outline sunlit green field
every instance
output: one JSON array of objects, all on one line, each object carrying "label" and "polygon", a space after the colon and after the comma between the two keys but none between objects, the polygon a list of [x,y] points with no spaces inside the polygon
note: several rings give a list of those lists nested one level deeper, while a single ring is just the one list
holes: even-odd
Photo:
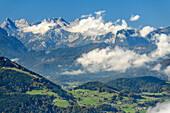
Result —
[{"label": "sunlit green field", "polygon": [[52,95],[56,98],[53,100],[54,105],[61,106],[62,107],[66,107],[70,105],[68,102],[69,101],[64,100],[57,95],[56,93],[50,91],[46,91],[45,89],[43,90],[37,90],[27,91],[26,94],[39,95]]},{"label": "sunlit green field", "polygon": [[[90,90],[82,89],[78,89],[76,90],[66,90],[67,92],[72,94],[76,99],[78,104],[81,106],[86,106],[86,107],[99,105],[100,104],[111,104],[110,101],[112,96],[115,95],[119,94],[118,90],[117,92],[116,90],[115,93],[101,92]],[[126,112],[134,113],[138,110],[137,103],[143,104],[145,101],[149,101],[156,100],[163,98],[167,100],[170,100],[170,98],[161,96],[162,95],[166,93],[162,92],[164,93],[150,93],[142,92],[141,94],[143,98],[144,99],[136,99],[137,101],[136,103],[128,104],[122,102],[127,101],[131,98],[124,96],[123,97],[121,101],[117,100],[116,101],[117,104],[116,105]],[[67,100],[64,100],[57,95],[56,93],[49,91],[45,90],[34,90],[25,92],[28,94],[37,95],[54,95],[55,99],[53,101],[56,106],[66,107],[70,105]],[[158,98],[154,97],[144,96],[142,95],[160,95],[160,97]],[[147,108],[146,108],[142,110],[139,110],[140,113],[145,113]]]}]

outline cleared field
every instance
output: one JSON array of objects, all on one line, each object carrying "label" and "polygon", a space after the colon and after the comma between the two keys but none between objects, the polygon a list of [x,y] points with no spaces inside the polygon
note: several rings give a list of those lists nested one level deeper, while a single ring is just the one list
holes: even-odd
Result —
[{"label": "cleared field", "polygon": [[45,89],[43,90],[37,90],[27,91],[26,94],[37,95],[52,95],[56,98],[53,100],[54,105],[64,107],[66,107],[70,105],[68,102],[69,101],[64,100],[57,95],[56,93],[50,91],[46,91]]}]

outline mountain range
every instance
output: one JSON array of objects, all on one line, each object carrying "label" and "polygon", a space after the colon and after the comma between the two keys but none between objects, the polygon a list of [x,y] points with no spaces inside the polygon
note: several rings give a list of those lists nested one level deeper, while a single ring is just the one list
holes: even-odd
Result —
[{"label": "mountain range", "polygon": [[[35,50],[33,51],[45,50],[54,49],[62,47],[74,47],[88,44],[93,43],[106,43],[112,45],[117,45],[123,47],[128,47],[137,45],[142,44],[151,44],[152,42],[153,41],[149,38],[156,33],[162,33],[169,34],[170,30],[170,28],[169,27],[165,29],[156,29],[150,33],[143,33],[142,35],[142,29],[124,28],[120,28],[116,31],[112,32],[106,32],[105,34],[89,35],[88,33],[84,33],[71,31],[71,29],[75,26],[80,23],[81,19],[77,19],[73,22],[67,22],[62,18],[45,19],[41,21],[34,23],[29,24],[28,22],[23,19],[19,20],[13,21],[8,18],[1,24],[1,28],[5,29],[8,33],[9,34],[17,38],[25,45],[28,50]],[[143,35],[147,35],[144,38]],[[115,26],[116,27],[119,25]]]},{"label": "mountain range", "polygon": [[[1,41],[3,46],[1,46],[0,51],[0,56],[5,56],[10,58],[14,61],[24,66],[29,69],[41,74],[54,82],[59,83],[63,85],[65,81],[66,82],[85,82],[91,80],[103,80],[106,82],[111,79],[114,79],[122,77],[149,76],[155,76],[167,80],[168,76],[165,71],[169,65],[160,62],[164,60],[169,58],[169,52],[166,46],[160,50],[165,50],[164,55],[165,53],[166,57],[162,57],[156,58],[153,53],[158,54],[160,48],[160,44],[166,42],[155,38],[160,37],[165,37],[161,34],[170,35],[170,27],[164,28],[155,28],[148,26],[141,28],[135,29],[137,28],[128,27],[126,22],[122,19],[122,24],[111,24],[102,20],[97,25],[102,25],[101,29],[100,26],[95,29],[93,25],[85,26],[85,24],[81,25],[83,21],[86,22],[86,19],[77,19],[73,22],[66,22],[63,18],[59,17],[60,18],[45,19],[34,23],[29,23],[24,19],[13,21],[8,18],[1,24],[0,29],[1,34],[0,35],[4,41]],[[134,54],[139,57],[144,57],[144,59],[150,60],[143,66],[136,67],[134,63],[136,63],[132,56],[132,61],[127,62],[133,63],[130,66],[134,68],[128,68],[122,71],[123,68],[115,71],[113,68],[123,61],[119,61],[113,66],[106,61],[106,67],[102,66],[102,69],[98,69],[102,71],[94,72],[90,72],[88,67],[84,66],[83,62],[78,63],[78,59],[80,59],[84,56],[96,51],[101,52],[106,50],[107,56],[111,50],[115,51],[117,47],[125,53]],[[155,68],[159,66],[158,64],[163,65],[162,70]],[[99,21],[101,19],[96,17],[93,22]],[[88,66],[95,65],[90,63]],[[167,41],[168,44],[163,44],[168,46],[169,42]],[[100,59],[94,60],[92,57],[92,60],[96,61]],[[112,59],[112,57],[107,59],[108,60]],[[117,57],[123,57],[122,55]],[[96,70],[98,67],[96,64]],[[111,71],[108,71],[110,67]],[[124,64],[128,66],[129,64]],[[91,57],[96,54],[93,54]]]}]

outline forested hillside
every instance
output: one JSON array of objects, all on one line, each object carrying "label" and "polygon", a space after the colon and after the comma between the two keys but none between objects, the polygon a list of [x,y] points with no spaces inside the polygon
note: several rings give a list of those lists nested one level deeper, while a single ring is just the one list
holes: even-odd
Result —
[{"label": "forested hillside", "polygon": [[[0,111],[8,111],[12,112],[16,111],[14,109],[21,111],[22,111],[22,109],[26,109],[29,111],[33,111],[40,110],[40,108],[45,110],[47,106],[48,110],[50,110],[50,105],[52,109],[53,101],[54,99],[59,98],[60,98],[69,102],[68,103],[72,105],[76,105],[76,103],[73,96],[61,88],[62,87],[53,83],[41,76],[31,71],[30,71],[23,67],[15,63],[10,61],[9,59],[4,57],[0,57],[0,91],[1,97],[0,99],[1,107]],[[27,95],[32,91],[41,91],[41,89],[45,91],[43,95]],[[48,94],[53,93],[57,96],[51,95],[46,95]],[[17,109],[18,108],[19,108],[21,109]]]},{"label": "forested hillside", "polygon": [[107,84],[112,87],[114,87],[121,90],[126,90],[134,92],[148,92],[155,93],[162,92],[168,90],[169,90],[170,85],[168,82],[167,84],[165,80],[162,80],[155,77],[149,76],[144,76],[146,77],[142,77],[126,78],[121,78],[114,80],[109,81]]},{"label": "forested hillside", "polygon": [[92,90],[96,90],[100,92],[106,92],[113,93],[115,89],[117,92],[118,90],[118,89],[111,87],[101,82],[95,81],[93,82],[88,82],[84,84],[77,86],[79,87],[74,88],[74,90],[79,89],[85,89]]}]

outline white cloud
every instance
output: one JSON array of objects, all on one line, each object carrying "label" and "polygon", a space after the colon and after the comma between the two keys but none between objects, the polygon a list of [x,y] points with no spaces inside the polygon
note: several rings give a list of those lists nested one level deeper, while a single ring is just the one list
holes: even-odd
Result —
[{"label": "white cloud", "polygon": [[[158,58],[163,57],[169,54],[170,54],[170,36],[164,35],[166,34],[162,34],[160,35],[156,35],[155,38],[157,39],[155,39],[157,47],[157,49],[149,54],[148,55],[144,54],[139,54],[133,51],[125,49],[119,47],[115,47],[114,49],[109,48],[109,47],[105,49],[97,49],[93,50],[88,53],[83,54],[80,58],[77,59],[77,63],[82,65],[83,68],[88,71],[92,73],[103,71],[116,71],[125,72],[127,69],[140,67],[142,66],[146,66],[146,63],[153,61],[156,61]],[[160,65],[159,65],[152,69],[159,71],[160,69]],[[169,68],[166,68],[168,69],[165,72],[168,76],[169,72]]]},{"label": "white cloud", "polygon": [[23,28],[22,30],[25,32],[31,32],[35,34],[40,34],[38,33],[43,34],[49,30],[54,26],[57,25],[56,23],[52,22],[48,22],[44,20],[44,22],[43,20],[41,24],[40,24],[27,27]]},{"label": "white cloud", "polygon": [[155,28],[149,26],[145,26],[144,28],[139,31],[141,36],[144,37],[145,37],[151,32],[155,30]]},{"label": "white cloud", "polygon": [[66,71],[60,74],[65,75],[75,75],[84,74],[85,72],[79,69],[79,70]]},{"label": "white cloud", "polygon": [[[78,32],[88,36],[93,36],[107,34],[105,33],[111,32],[115,34],[116,34],[118,30],[126,29],[130,29],[130,27],[128,27],[126,21],[124,20],[122,20],[122,24],[120,25],[116,23],[120,21],[120,19],[119,19],[115,22],[105,22],[102,17],[101,14],[105,12],[106,11],[98,11],[100,12],[96,12],[94,13],[98,15],[96,17],[89,15],[91,16],[87,16],[87,18],[84,18],[80,20],[79,23],[78,23],[74,25],[69,27],[70,28],[66,28],[64,29],[70,32]],[[84,17],[84,15],[82,16]]]},{"label": "white cloud", "polygon": [[154,107],[153,108],[151,107],[150,106],[146,112],[147,113],[170,113],[170,101],[163,103],[159,103]]},{"label": "white cloud", "polygon": [[90,14],[86,15],[82,15],[81,18],[91,17],[92,15],[93,14]]},{"label": "white cloud", "polygon": [[136,21],[141,17],[138,15],[132,15],[130,19],[130,21]]},{"label": "white cloud", "polygon": [[170,35],[168,36],[164,34],[158,35],[160,34],[158,34],[154,36],[156,42],[157,48],[156,50],[151,53],[151,55],[153,58],[157,58],[162,57],[168,54],[170,54]]},{"label": "white cloud", "polygon": [[117,19],[116,22],[113,23],[116,24],[120,22],[120,19]]},{"label": "white cloud", "polygon": [[107,12],[104,10],[100,11],[94,13],[99,16],[102,15],[100,14]]},{"label": "white cloud", "polygon": [[83,54],[82,57],[81,57],[77,59],[77,63],[82,65],[84,68],[86,70],[93,73],[101,71],[120,71],[125,72],[127,69],[132,68],[139,67],[146,64],[144,63],[147,62],[151,60],[146,54],[140,55],[132,51],[128,50],[124,50],[118,47],[114,48],[116,49],[112,49],[108,48],[99,50],[100,49],[96,49],[86,54]]}]

